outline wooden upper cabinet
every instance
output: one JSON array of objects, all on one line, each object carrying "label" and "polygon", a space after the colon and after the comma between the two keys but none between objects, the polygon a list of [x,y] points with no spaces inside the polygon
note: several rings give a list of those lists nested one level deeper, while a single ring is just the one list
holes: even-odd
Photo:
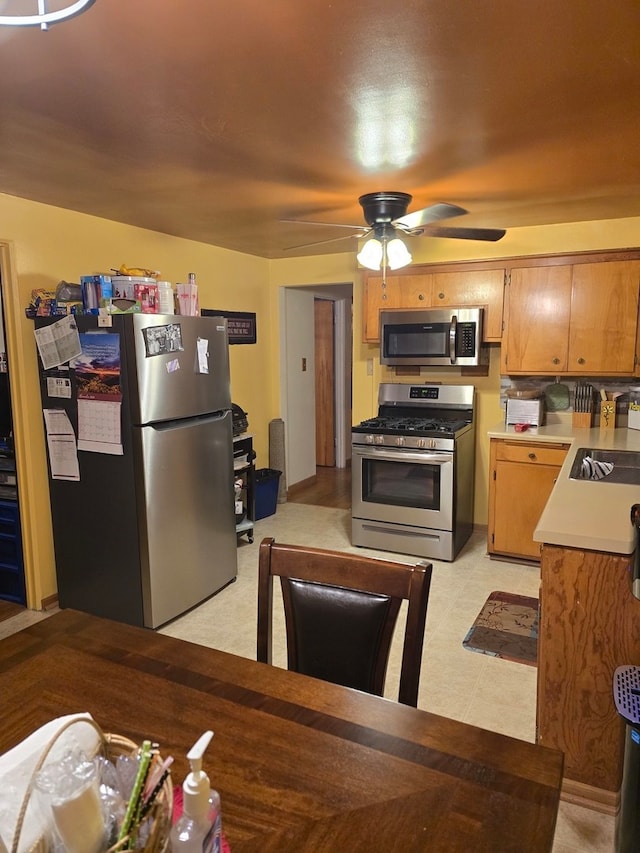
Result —
[{"label": "wooden upper cabinet", "polygon": [[621,261],[614,262],[574,265],[573,269],[568,372],[575,372],[632,375],[635,369],[636,339],[638,320],[640,261]]},{"label": "wooden upper cabinet", "polygon": [[433,276],[430,274],[405,274],[407,275],[397,276],[399,283],[400,302],[399,307],[404,308],[416,309],[428,307],[432,304],[432,285]]},{"label": "wooden upper cabinet", "polygon": [[433,288],[432,307],[450,307],[463,305],[485,306],[483,336],[484,342],[499,342],[502,336],[503,295],[505,276],[505,269],[497,269],[457,272],[441,272],[433,274]]},{"label": "wooden upper cabinet", "polygon": [[425,271],[386,276],[386,288],[382,287],[382,276],[378,274],[366,274],[363,305],[364,321],[363,336],[366,343],[379,343],[379,311],[385,309],[397,309],[444,308],[466,305],[485,306],[483,341],[487,342],[500,341],[502,333],[502,314],[505,271],[500,269],[441,272]]},{"label": "wooden upper cabinet", "polygon": [[633,375],[636,365],[636,338],[638,323],[640,261],[624,260],[512,269],[505,305],[505,329],[500,368],[503,374]]},{"label": "wooden upper cabinet", "polygon": [[365,281],[363,308],[364,312],[364,340],[371,343],[379,342],[379,310],[400,307],[400,287],[399,276],[387,276],[386,286],[383,288],[381,276],[369,275]]},{"label": "wooden upper cabinet", "polygon": [[541,374],[566,372],[568,356],[568,333],[571,305],[571,266],[542,266],[530,268],[516,268],[512,270],[505,303],[505,334],[501,354],[501,372],[505,374],[516,373]]}]

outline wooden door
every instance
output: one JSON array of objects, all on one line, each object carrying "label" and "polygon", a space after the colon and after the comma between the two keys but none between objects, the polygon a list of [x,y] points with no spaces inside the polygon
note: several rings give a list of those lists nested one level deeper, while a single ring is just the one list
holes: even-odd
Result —
[{"label": "wooden door", "polygon": [[331,300],[315,298],[314,303],[315,333],[315,397],[316,419],[316,466],[335,467],[335,353],[334,330],[334,304]]},{"label": "wooden door", "polygon": [[571,299],[572,266],[567,265],[512,269],[510,282],[507,291],[504,341],[501,356],[501,373],[506,374],[522,373],[531,374],[547,374],[560,373],[567,370],[568,348]]},{"label": "wooden door", "polygon": [[500,341],[502,337],[503,305],[503,296],[505,276],[505,269],[434,273],[433,278],[433,287],[432,306],[437,307],[471,305],[485,308],[484,319],[483,338],[484,342]]},{"label": "wooden door", "polygon": [[595,373],[632,375],[635,367],[636,339],[640,273],[640,261],[616,261],[590,264],[578,264],[573,266],[571,314],[568,365],[568,371],[591,375]]},{"label": "wooden door", "polygon": [[488,531],[489,535],[488,552],[535,560],[540,560],[540,543],[533,540],[533,534],[568,451],[566,445],[548,445],[525,442],[492,440],[490,447],[490,485]]}]

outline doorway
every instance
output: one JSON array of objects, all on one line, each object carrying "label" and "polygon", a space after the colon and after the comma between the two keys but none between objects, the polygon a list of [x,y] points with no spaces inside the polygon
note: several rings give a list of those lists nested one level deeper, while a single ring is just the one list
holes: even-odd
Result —
[{"label": "doorway", "polygon": [[318,467],[346,468],[350,461],[352,349],[352,312],[353,284],[287,286],[281,289],[281,391],[282,415],[285,422],[285,451],[288,488],[316,479]]}]

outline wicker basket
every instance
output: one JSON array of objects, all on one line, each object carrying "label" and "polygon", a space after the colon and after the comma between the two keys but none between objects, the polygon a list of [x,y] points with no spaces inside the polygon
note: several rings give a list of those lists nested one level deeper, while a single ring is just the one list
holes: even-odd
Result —
[{"label": "wicker basket", "polygon": [[[76,723],[84,723],[94,727],[99,737],[99,744],[95,755],[101,754],[106,758],[114,762],[120,755],[137,755],[141,749],[134,741],[117,734],[104,733],[94,720],[88,717],[79,717],[63,726],[45,748],[34,769],[21,806],[16,826],[11,853],[17,853],[23,824],[38,772],[42,769],[51,751],[61,734]],[[152,824],[152,829],[143,853],[164,853],[168,848],[172,819],[173,797],[173,788],[170,775],[168,775],[149,813]],[[125,838],[109,849],[108,853],[116,853],[127,849],[128,838]],[[31,848],[30,853],[45,853],[47,849],[46,841],[42,839]],[[151,769],[162,762],[161,757],[156,753],[152,760]]]}]

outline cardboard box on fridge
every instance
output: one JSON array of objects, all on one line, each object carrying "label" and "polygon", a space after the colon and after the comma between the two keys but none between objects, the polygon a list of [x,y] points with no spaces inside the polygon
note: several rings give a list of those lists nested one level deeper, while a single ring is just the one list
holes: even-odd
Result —
[{"label": "cardboard box on fridge", "polygon": [[640,430],[640,402],[629,401],[628,420],[627,424],[628,428]]},{"label": "cardboard box on fridge", "polygon": [[80,283],[84,313],[89,314],[98,314],[103,300],[107,300],[111,298],[113,293],[111,276],[100,274],[95,275],[81,276]]},{"label": "cardboard box on fridge", "polygon": [[104,300],[104,304],[101,303],[101,308],[105,309],[108,314],[117,314],[142,313],[142,306],[139,300],[121,297],[115,298],[115,297],[108,300]]},{"label": "cardboard box on fridge", "polygon": [[158,313],[158,290],[157,283],[138,283],[134,284],[134,296],[136,300],[140,302],[142,313]]}]

